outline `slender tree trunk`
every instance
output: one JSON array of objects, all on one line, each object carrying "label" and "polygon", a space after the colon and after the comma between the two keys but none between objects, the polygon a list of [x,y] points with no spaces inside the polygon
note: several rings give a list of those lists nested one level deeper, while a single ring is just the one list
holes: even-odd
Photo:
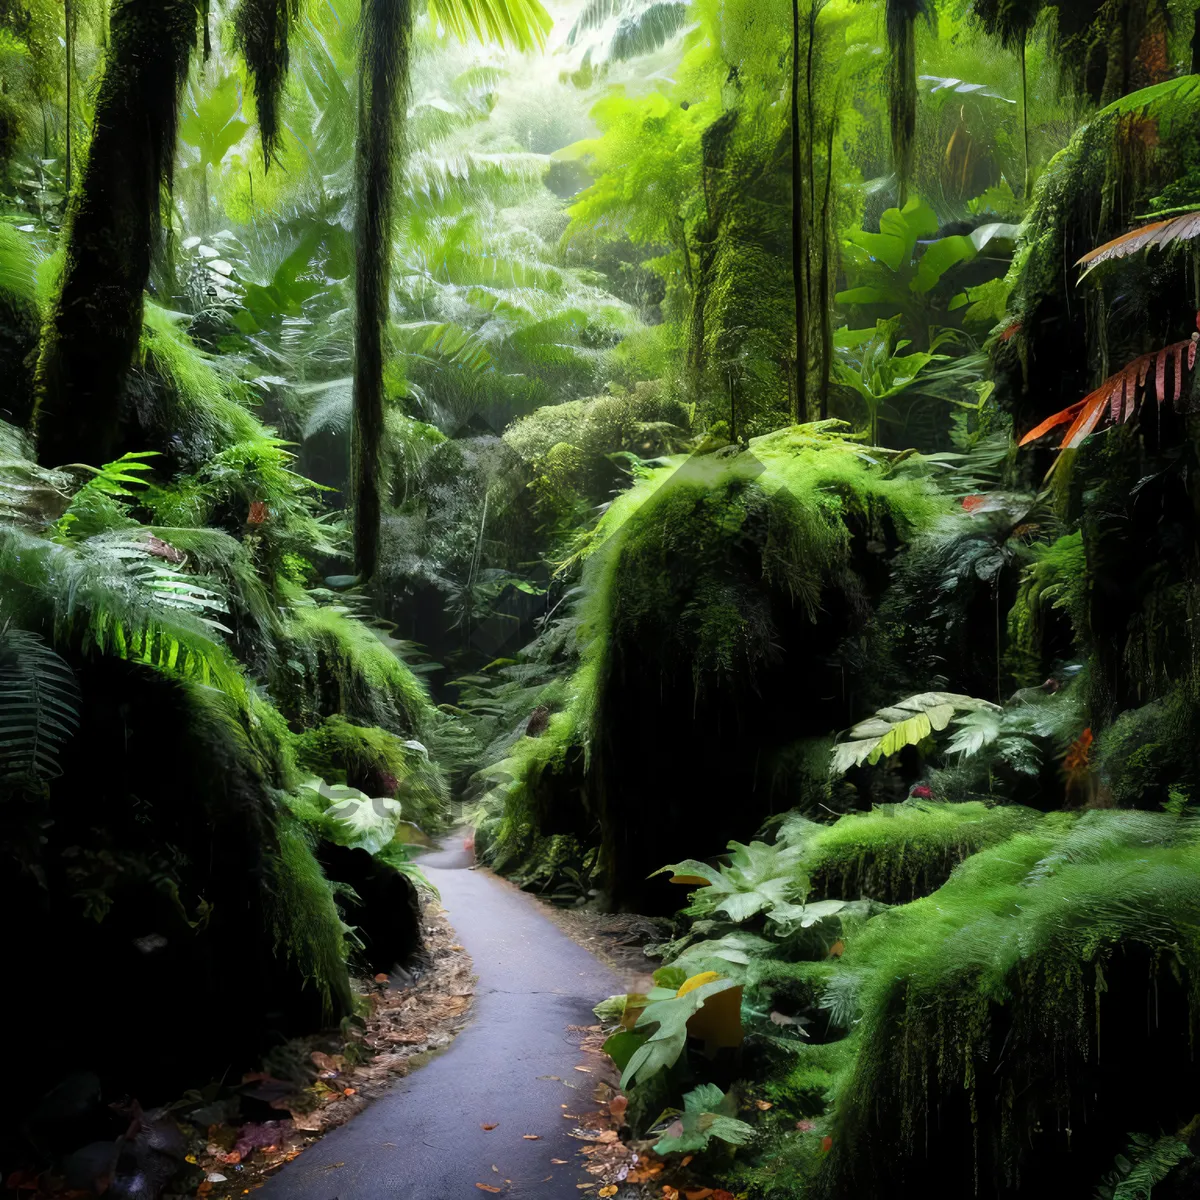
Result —
[{"label": "slender tree trunk", "polygon": [[163,183],[169,183],[175,148],[178,102],[196,35],[197,12],[194,0],[120,0],[112,9],[109,52],[97,99],[93,133],[87,159],[69,203],[65,235],[66,253],[60,293],[46,327],[39,365],[35,422],[41,461],[54,465],[80,461],[98,465],[113,457],[119,441],[124,380],[140,339],[143,297],[159,227]]},{"label": "slender tree trunk", "polygon": [[819,413],[821,421],[828,418],[829,391],[832,371],[833,347],[830,243],[832,234],[830,206],[831,208],[834,147],[841,92],[840,87],[830,110],[826,147],[827,156],[820,225],[821,251],[819,278],[819,304],[821,343],[821,372],[819,382]]},{"label": "slender tree trunk", "polygon": [[795,306],[796,364],[795,420],[798,424],[806,418],[808,405],[807,386],[808,354],[806,281],[808,272],[804,225],[804,186],[800,118],[800,43],[801,23],[800,0],[792,0],[793,25],[791,99],[792,183],[792,265]]},{"label": "slender tree trunk", "polygon": [[1027,41],[1026,34],[1022,32],[1019,45],[1021,84],[1021,106],[1024,167],[1023,190],[1022,199],[1028,204],[1030,192],[1030,169],[1029,146],[1028,117],[1028,95],[1026,61],[1026,47]]},{"label": "slender tree trunk", "polygon": [[893,165],[898,181],[899,207],[906,205],[912,172],[917,100],[916,57],[916,19],[923,6],[910,0],[887,0],[885,11],[886,28],[889,47],[888,78],[888,103]]},{"label": "slender tree trunk", "polygon": [[72,184],[72,94],[74,71],[74,40],[72,0],[64,0],[65,32],[65,189],[69,197]]},{"label": "slender tree trunk", "polygon": [[356,152],[357,183],[356,238],[356,311],[353,404],[352,473],[354,509],[355,567],[362,580],[370,580],[377,566],[381,514],[380,475],[384,417],[383,375],[386,328],[389,314],[391,238],[395,178],[400,148],[400,118],[408,81],[408,45],[412,19],[410,0],[366,0],[362,14],[358,138]]}]

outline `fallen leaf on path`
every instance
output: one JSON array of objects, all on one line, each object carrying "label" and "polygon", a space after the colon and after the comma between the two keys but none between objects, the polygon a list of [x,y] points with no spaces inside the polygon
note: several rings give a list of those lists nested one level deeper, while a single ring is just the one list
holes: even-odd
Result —
[{"label": "fallen leaf on path", "polygon": [[561,1078],[556,1075],[544,1075],[536,1077],[539,1080],[561,1081]]},{"label": "fallen leaf on path", "polygon": [[484,1131],[490,1131],[496,1129],[499,1123],[492,1123],[490,1124],[482,1124],[481,1127]]},{"label": "fallen leaf on path", "polygon": [[567,1164],[568,1160],[555,1158],[551,1160],[552,1164],[561,1165]]},{"label": "fallen leaf on path", "polygon": [[524,1140],[540,1140],[540,1135],[525,1134],[526,1135],[522,1135]]},{"label": "fallen leaf on path", "polygon": [[502,1190],[500,1187],[477,1182],[475,1186],[478,1189],[488,1193],[499,1194]]},{"label": "fallen leaf on path", "polygon": [[383,984],[389,982],[389,975],[386,973],[378,973],[375,977],[375,982]]},{"label": "fallen leaf on path", "polygon": [[614,1185],[609,1184],[599,1190],[598,1195],[601,1197],[609,1198],[617,1195],[619,1189]]},{"label": "fallen leaf on path", "polygon": [[574,1069],[578,1072],[587,1073],[591,1074],[591,1068],[586,1067],[582,1066],[576,1066]]}]

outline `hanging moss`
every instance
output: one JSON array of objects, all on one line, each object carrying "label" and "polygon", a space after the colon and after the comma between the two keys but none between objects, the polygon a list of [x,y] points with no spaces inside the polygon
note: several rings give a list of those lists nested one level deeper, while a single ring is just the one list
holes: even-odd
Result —
[{"label": "hanging moss", "polygon": [[296,963],[307,982],[318,991],[327,1014],[348,1013],[353,1009],[346,962],[348,949],[343,931],[344,925],[335,900],[333,886],[326,877],[301,824],[286,815],[281,821],[278,836],[278,852],[271,874],[276,949]]},{"label": "hanging moss", "polygon": [[303,673],[293,673],[289,711],[306,721],[339,713],[356,724],[378,727],[397,734],[420,738],[433,719],[431,702],[423,684],[397,655],[392,653],[368,626],[338,608],[308,604],[298,604],[291,612],[285,637],[298,663],[303,663]]}]

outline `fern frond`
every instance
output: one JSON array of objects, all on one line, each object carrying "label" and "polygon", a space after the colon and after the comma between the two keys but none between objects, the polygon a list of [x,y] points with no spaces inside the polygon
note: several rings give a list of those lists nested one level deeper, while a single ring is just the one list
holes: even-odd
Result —
[{"label": "fern frond", "polygon": [[59,754],[78,728],[80,695],[77,683],[69,665],[35,633],[9,626],[0,630],[0,777],[25,776],[43,781],[60,775]]}]

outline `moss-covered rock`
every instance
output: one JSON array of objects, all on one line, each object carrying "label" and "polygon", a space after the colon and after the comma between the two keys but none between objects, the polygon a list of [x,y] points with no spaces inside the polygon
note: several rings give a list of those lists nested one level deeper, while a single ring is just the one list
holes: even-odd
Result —
[{"label": "moss-covered rock", "polygon": [[768,813],[796,802],[766,778],[769,758],[801,737],[826,737],[851,721],[857,679],[846,673],[838,647],[859,637],[870,619],[871,601],[887,586],[891,555],[948,508],[923,477],[890,472],[852,443],[817,427],[798,427],[757,439],[749,447],[674,459],[652,470],[613,502],[583,547],[582,658],[565,711],[553,718],[550,735],[520,743],[498,770],[510,776],[501,841],[551,820],[554,831],[603,834],[605,879],[617,903],[670,904],[668,889],[652,900],[641,881],[662,862],[663,846],[704,854],[733,836],[747,836]]}]

